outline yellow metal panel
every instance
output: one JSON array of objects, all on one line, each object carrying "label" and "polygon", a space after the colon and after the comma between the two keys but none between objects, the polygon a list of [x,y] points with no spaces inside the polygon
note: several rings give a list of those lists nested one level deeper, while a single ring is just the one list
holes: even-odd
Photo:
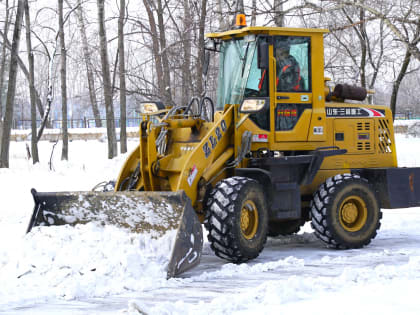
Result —
[{"label": "yellow metal panel", "polygon": [[344,119],[334,119],[334,134],[342,133],[344,137],[342,141],[338,141],[335,137],[334,140],[334,144],[342,149],[346,149],[348,154],[373,154],[375,145],[374,130],[374,120],[369,118],[365,119],[359,118],[348,118]]},{"label": "yellow metal panel", "polygon": [[214,162],[211,166],[206,168],[206,171],[202,174],[202,178],[207,182],[212,179],[213,175],[214,176],[223,169],[223,167],[228,160],[233,156],[234,152],[234,151],[233,147],[229,147],[219,156]]},{"label": "yellow metal panel", "polygon": [[330,31],[326,29],[313,29],[299,28],[277,27],[262,27],[256,26],[258,27],[247,27],[239,29],[226,31],[227,32],[213,33],[208,33],[204,35],[208,38],[226,38],[238,36],[244,36],[250,34],[261,34],[261,33],[273,35],[287,35],[306,36],[319,33],[320,34],[328,33]]},{"label": "yellow metal panel", "polygon": [[311,39],[311,44],[312,86],[312,102],[313,106],[312,115],[312,119],[309,128],[308,141],[326,141],[326,120],[325,109],[324,86],[324,66],[323,62],[324,58],[323,35],[322,33],[314,33]]},{"label": "yellow metal panel", "polygon": [[[146,190],[158,191],[161,190],[159,183],[158,178],[154,175],[152,170],[155,165],[157,158],[156,143],[156,134],[158,131],[157,129],[151,128],[151,124],[149,122],[147,130],[148,129],[147,135],[148,133],[147,146],[147,159],[148,163],[147,165],[148,169],[149,183],[149,189]],[[159,130],[160,132],[160,127]]]},{"label": "yellow metal panel", "polygon": [[302,114],[295,126],[292,130],[284,131],[275,131],[275,141],[278,142],[305,141],[307,141],[308,135],[308,126],[310,123],[312,115],[312,110],[306,109]]},{"label": "yellow metal panel", "polygon": [[[311,104],[312,102],[312,93],[310,92],[295,92],[291,93],[281,92],[276,92],[274,100],[274,104],[283,103],[289,104],[287,103]],[[302,100],[302,99],[308,99],[303,101]],[[287,96],[287,99],[283,98]]]},{"label": "yellow metal panel", "polygon": [[184,157],[182,170],[177,177],[169,178],[173,191],[184,190],[195,206],[196,203],[198,190],[198,183],[203,173],[211,168],[214,162],[226,149],[231,142],[232,141],[231,136],[233,133],[233,114],[234,108],[233,106],[225,112],[221,119],[215,122],[207,133],[191,153]]}]

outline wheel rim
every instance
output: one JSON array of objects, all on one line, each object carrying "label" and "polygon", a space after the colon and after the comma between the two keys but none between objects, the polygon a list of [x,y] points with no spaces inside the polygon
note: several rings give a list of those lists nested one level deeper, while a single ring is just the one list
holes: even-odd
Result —
[{"label": "wheel rim", "polygon": [[361,198],[357,196],[350,196],[345,199],[342,203],[340,209],[339,216],[340,222],[343,228],[348,231],[353,232],[361,230],[365,224],[367,220],[367,209],[365,201]]},{"label": "wheel rim", "polygon": [[257,208],[254,202],[250,200],[247,200],[243,205],[242,209],[241,210],[240,223],[242,235],[247,239],[252,239],[255,235],[257,233],[258,225],[258,213]]}]

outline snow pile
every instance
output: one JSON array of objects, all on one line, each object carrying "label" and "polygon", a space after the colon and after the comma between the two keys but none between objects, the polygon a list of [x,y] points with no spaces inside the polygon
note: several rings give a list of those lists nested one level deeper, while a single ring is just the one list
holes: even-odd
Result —
[{"label": "snow pile", "polygon": [[410,137],[406,135],[396,134],[395,136],[397,153],[398,165],[400,167],[420,167],[420,146],[419,139],[414,137]]},{"label": "snow pile", "polygon": [[416,137],[420,137],[420,121],[416,121],[408,126],[407,133],[410,136]]},{"label": "snow pile", "polygon": [[98,226],[92,223],[82,225],[68,226],[35,227],[33,231],[20,239],[15,245],[13,251],[0,251],[0,276],[3,284],[1,288],[0,303],[21,303],[25,300],[47,300],[51,298],[74,299],[92,297],[101,297],[131,291],[140,291],[160,285],[166,282],[166,267],[168,263],[175,231],[166,234],[159,239],[155,239],[149,234],[134,234],[122,229],[111,226]]}]

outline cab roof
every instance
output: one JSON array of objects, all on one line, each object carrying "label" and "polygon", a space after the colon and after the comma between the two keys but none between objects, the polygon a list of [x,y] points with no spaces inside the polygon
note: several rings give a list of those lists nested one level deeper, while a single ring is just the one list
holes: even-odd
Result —
[{"label": "cab roof", "polygon": [[300,28],[278,27],[270,27],[254,26],[249,27],[245,27],[228,31],[216,33],[207,33],[206,36],[207,38],[222,39],[227,39],[235,37],[240,37],[253,34],[258,35],[258,34],[277,35],[283,35],[308,36],[312,34],[322,34],[330,32],[326,29],[318,29]]}]

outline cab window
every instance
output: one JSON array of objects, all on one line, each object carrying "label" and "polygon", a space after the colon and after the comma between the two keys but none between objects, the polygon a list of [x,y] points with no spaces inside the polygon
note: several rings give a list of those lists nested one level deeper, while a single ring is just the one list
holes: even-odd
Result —
[{"label": "cab window", "polygon": [[276,36],[274,40],[274,53],[276,61],[276,80],[275,84],[278,92],[311,92],[310,71],[310,37],[278,36]]}]

